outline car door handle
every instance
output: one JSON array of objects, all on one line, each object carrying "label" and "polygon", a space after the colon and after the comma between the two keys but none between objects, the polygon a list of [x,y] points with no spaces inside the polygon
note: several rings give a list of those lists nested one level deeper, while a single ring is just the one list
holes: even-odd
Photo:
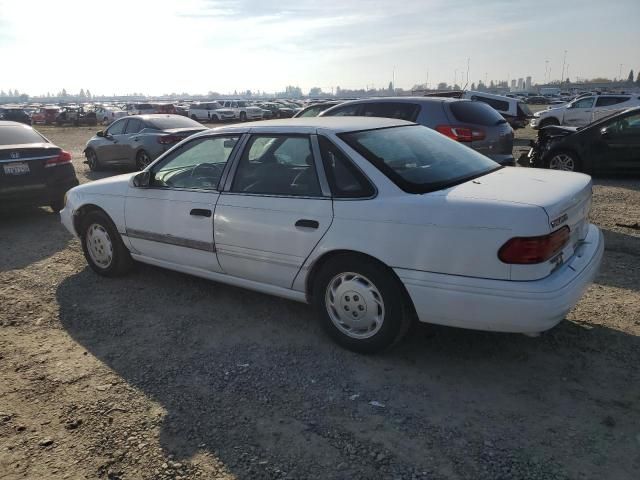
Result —
[{"label": "car door handle", "polygon": [[195,216],[207,217],[211,217],[212,213],[212,211],[207,209],[193,209],[190,211],[190,215]]},{"label": "car door handle", "polygon": [[315,229],[319,228],[319,223],[318,221],[305,219],[299,219],[295,224],[296,227],[301,227]]}]

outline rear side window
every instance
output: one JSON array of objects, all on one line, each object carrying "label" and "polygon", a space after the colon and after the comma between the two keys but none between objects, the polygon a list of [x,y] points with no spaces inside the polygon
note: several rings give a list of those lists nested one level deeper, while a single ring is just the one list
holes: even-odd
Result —
[{"label": "rear side window", "polygon": [[461,100],[449,103],[450,110],[454,117],[458,122],[486,126],[494,126],[507,122],[498,112],[488,105],[481,102],[467,101]]},{"label": "rear side window", "polygon": [[13,145],[37,143],[48,143],[43,137],[30,127],[26,126],[0,126],[0,145]]},{"label": "rear side window", "polygon": [[485,103],[497,110],[505,112],[509,110],[509,102],[496,99],[480,96],[475,95],[471,97],[471,100]]},{"label": "rear side window", "polygon": [[331,141],[324,137],[319,137],[319,142],[321,154],[328,182],[330,186],[333,198],[362,198],[374,196],[375,190],[366,178],[360,171]]},{"label": "rear side window", "polygon": [[517,107],[518,111],[517,112],[518,116],[524,116],[528,117],[533,116],[533,113],[525,102],[518,102]]},{"label": "rear side window", "polygon": [[630,97],[598,97],[596,104],[596,107],[599,107],[615,105],[617,104],[626,102],[626,101],[630,100]]},{"label": "rear side window", "polygon": [[400,119],[410,121],[415,121],[419,110],[419,106],[415,104],[396,102],[378,102],[376,103],[369,103],[363,104],[359,115],[364,116],[382,117]]}]

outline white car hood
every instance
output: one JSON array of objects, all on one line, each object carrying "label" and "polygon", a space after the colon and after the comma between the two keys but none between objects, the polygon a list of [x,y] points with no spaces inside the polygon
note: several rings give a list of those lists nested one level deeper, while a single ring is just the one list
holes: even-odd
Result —
[{"label": "white car hood", "polygon": [[89,194],[111,195],[120,196],[125,196],[129,186],[130,178],[140,172],[134,172],[101,179],[74,187],[73,192],[78,195]]},{"label": "white car hood", "polygon": [[531,168],[511,167],[506,167],[492,173],[464,183],[443,191],[442,194],[454,199],[471,199],[538,206],[544,209],[551,220],[559,216],[576,205],[585,201],[591,194],[591,177],[583,174]]}]

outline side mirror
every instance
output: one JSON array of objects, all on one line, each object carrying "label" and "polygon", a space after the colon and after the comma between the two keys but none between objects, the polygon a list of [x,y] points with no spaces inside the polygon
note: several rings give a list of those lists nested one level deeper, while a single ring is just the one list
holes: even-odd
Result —
[{"label": "side mirror", "polygon": [[227,138],[224,142],[224,148],[229,148],[233,149],[236,143],[236,140],[228,139]]},{"label": "side mirror", "polygon": [[105,133],[102,129],[101,131],[99,131],[95,134],[99,137],[105,137]]},{"label": "side mirror", "polygon": [[146,170],[136,174],[133,178],[133,186],[139,188],[148,188],[150,183],[151,176],[150,171]]}]

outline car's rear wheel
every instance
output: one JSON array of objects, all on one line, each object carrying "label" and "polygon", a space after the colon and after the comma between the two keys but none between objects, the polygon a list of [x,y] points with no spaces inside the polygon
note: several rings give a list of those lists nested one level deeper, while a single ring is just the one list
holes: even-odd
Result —
[{"label": "car's rear wheel", "polygon": [[325,329],[335,341],[346,348],[360,353],[372,353],[380,351],[399,341],[406,332],[411,318],[406,307],[402,286],[393,273],[385,266],[362,256],[354,255],[341,255],[329,260],[319,271],[315,280],[312,295],[314,305]]},{"label": "car's rear wheel", "polygon": [[572,152],[566,151],[559,151],[551,154],[547,162],[547,168],[555,170],[565,171],[576,172],[580,171],[580,161],[576,154]]},{"label": "car's rear wheel", "polygon": [[133,263],[129,252],[125,246],[115,226],[111,220],[104,212],[94,211],[87,214],[82,223],[81,241],[84,254],[89,266],[97,273],[104,276],[111,277],[122,275],[130,269]]},{"label": "car's rear wheel", "polygon": [[140,150],[136,156],[136,166],[138,170],[144,170],[148,165],[152,163],[152,159],[151,158],[147,152],[143,150]]}]

